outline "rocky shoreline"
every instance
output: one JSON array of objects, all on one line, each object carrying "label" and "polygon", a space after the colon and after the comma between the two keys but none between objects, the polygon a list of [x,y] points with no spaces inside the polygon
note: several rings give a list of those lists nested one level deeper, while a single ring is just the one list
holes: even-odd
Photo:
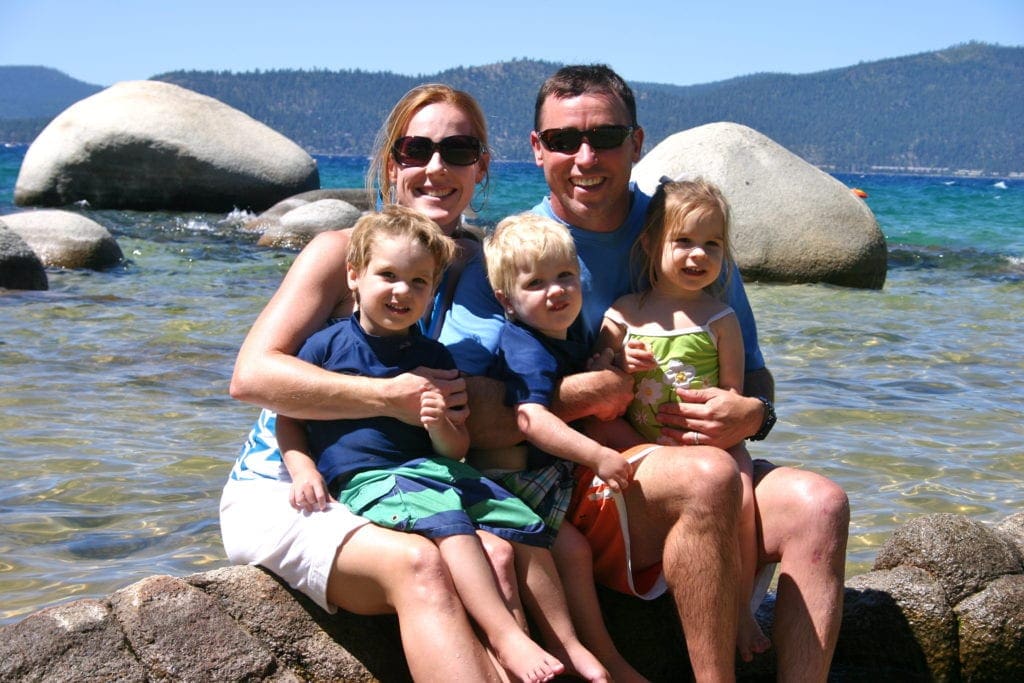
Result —
[{"label": "rocky shoreline", "polygon": [[[360,616],[348,613],[328,614],[260,568],[236,565],[186,577],[152,576],[102,599],[84,599],[44,609],[0,630],[0,681],[116,680],[127,681],[409,681],[395,618]],[[1024,681],[1024,513],[1017,513],[994,527],[954,514],[925,515],[898,528],[879,552],[874,569],[847,582],[842,626],[830,676],[831,681]],[[669,596],[647,603],[610,592],[601,592],[602,605],[613,636],[626,657],[654,682],[685,679],[689,673],[680,627]],[[771,652],[737,668],[739,680],[775,680],[775,664]],[[774,602],[770,594],[757,616],[770,634]]]}]

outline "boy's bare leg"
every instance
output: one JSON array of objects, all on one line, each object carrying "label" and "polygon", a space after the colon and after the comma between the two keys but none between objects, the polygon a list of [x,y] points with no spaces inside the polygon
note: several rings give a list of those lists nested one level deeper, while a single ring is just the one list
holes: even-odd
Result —
[{"label": "boy's bare leg", "polygon": [[440,538],[435,540],[466,610],[481,628],[502,666],[516,678],[529,683],[539,683],[550,680],[564,671],[565,667],[559,660],[534,642],[522,631],[498,590],[493,571],[487,560],[479,539],[475,535],[461,534]]},{"label": "boy's bare leg", "polygon": [[593,578],[592,564],[593,560],[588,542],[577,529],[566,520],[560,528],[551,552],[563,581],[568,608],[580,640],[600,660],[616,683],[642,683],[648,681],[626,661],[615,645],[606,627]]},{"label": "boy's bare leg", "polygon": [[527,632],[527,623],[519,592],[515,568],[515,557],[513,547],[511,543],[491,533],[477,530],[477,535],[483,546],[484,551],[493,570],[498,589],[505,600],[508,607],[523,631]]},{"label": "boy's bare leg", "polygon": [[565,663],[572,673],[595,683],[610,683],[611,679],[608,672],[594,654],[585,648],[578,638],[566,603],[565,594],[551,553],[545,549],[521,544],[515,544],[517,573],[523,586],[522,593],[527,607],[542,635],[543,641],[548,648],[562,656]]},{"label": "boy's bare leg", "polygon": [[742,488],[742,501],[740,515],[738,537],[738,555],[740,559],[740,578],[737,602],[738,611],[737,648],[741,659],[750,662],[754,654],[767,651],[772,644],[765,635],[757,622],[750,604],[754,587],[758,558],[758,546],[753,489],[753,465],[745,446],[741,445],[728,449],[739,469]]}]

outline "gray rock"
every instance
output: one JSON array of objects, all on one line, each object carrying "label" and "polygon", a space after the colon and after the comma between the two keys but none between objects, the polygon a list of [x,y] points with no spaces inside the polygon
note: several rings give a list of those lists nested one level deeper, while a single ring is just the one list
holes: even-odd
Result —
[{"label": "gray rock", "polygon": [[1006,536],[979,522],[960,515],[950,514],[933,514],[919,517],[897,528],[879,551],[874,565],[874,569],[888,569],[901,565],[918,567],[928,572],[942,585],[951,605],[955,605],[970,595],[980,590],[989,582],[1005,574],[1018,574],[1024,571],[1020,553]]},{"label": "gray rock", "polygon": [[21,236],[47,267],[101,270],[118,264],[123,261],[123,254],[117,242],[105,227],[79,214],[61,210],[37,210],[11,214],[4,217],[5,223],[15,232]]},{"label": "gray rock", "polygon": [[216,100],[175,85],[154,81],[121,82],[78,102],[57,116],[40,134],[26,152],[15,188],[15,202],[20,205],[61,206],[84,200],[96,208],[156,209],[225,212],[237,207],[261,210],[290,195],[319,187],[319,178],[315,161],[296,144],[254,119]]},{"label": "gray rock", "polygon": [[991,582],[980,592],[964,600],[955,607],[959,620],[960,665],[963,678],[968,681],[1024,681],[1024,591],[1024,575],[1018,574],[1000,577]]},{"label": "gray rock", "polygon": [[1024,559],[1024,512],[1019,512],[1007,518],[997,525],[996,529],[1014,544]]},{"label": "gray rock", "polygon": [[897,680],[958,681],[957,622],[945,592],[937,581],[921,568],[899,566],[891,570],[875,571],[851,578],[846,584],[841,635],[833,660],[833,671],[840,671],[849,677],[859,672],[884,670]]},{"label": "gray rock", "polygon": [[117,620],[105,602],[91,599],[84,599],[41,610],[0,631],[0,681],[140,681],[147,681],[146,668],[136,659]]},{"label": "gray rock", "polygon": [[214,599],[180,579],[154,575],[117,592],[111,598],[112,609],[123,629],[132,650],[153,678],[159,680],[258,680],[267,678],[275,669],[274,657],[266,647],[222,611]]},{"label": "gray rock", "polygon": [[4,221],[0,220],[0,288],[24,290],[48,290],[48,280],[43,263],[38,256],[25,241],[22,237],[8,227]]},{"label": "gray rock", "polygon": [[346,202],[362,211],[370,210],[370,204],[365,188],[326,188],[299,193],[278,202],[258,215],[246,221],[242,226],[244,230],[261,233],[270,227],[277,224],[282,216],[296,208],[323,199],[338,199]]},{"label": "gray rock", "polygon": [[352,227],[362,214],[359,209],[342,200],[328,198],[315,201],[301,205],[286,212],[277,221],[266,224],[262,236],[257,243],[262,246],[289,248],[301,248],[321,232]]},{"label": "gray rock", "polygon": [[732,239],[734,255],[745,278],[787,282],[822,282],[844,286],[879,289],[884,285],[887,267],[887,247],[874,215],[862,199],[854,196],[849,188],[751,128],[721,121],[671,135],[644,156],[634,169],[633,178],[645,192],[652,193],[662,175],[700,177],[719,185],[733,210]]},{"label": "gray rock", "polygon": [[402,648],[396,618],[390,616],[366,617],[340,611],[334,615],[328,615],[305,596],[288,588],[269,572],[246,566],[233,566],[188,577],[188,581],[216,599],[227,613],[271,650],[281,667],[301,672],[304,679],[314,681],[401,681],[410,677],[404,658],[394,654]]}]

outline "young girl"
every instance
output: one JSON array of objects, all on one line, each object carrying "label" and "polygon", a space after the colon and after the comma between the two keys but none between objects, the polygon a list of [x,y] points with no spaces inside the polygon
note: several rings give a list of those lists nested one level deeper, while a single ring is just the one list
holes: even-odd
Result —
[{"label": "young girl", "polygon": [[[658,407],[668,401],[680,401],[675,389],[716,386],[742,394],[744,373],[744,348],[736,313],[718,297],[722,289],[719,280],[724,264],[729,263],[729,208],[719,189],[704,181],[663,182],[653,196],[638,247],[642,249],[649,289],[620,297],[606,313],[598,343],[599,351],[611,348],[617,365],[634,376],[635,397],[625,417],[648,442],[658,442],[662,425],[657,421]],[[739,542],[741,562],[741,593],[737,647],[742,658],[749,661],[755,652],[763,652],[771,645],[758,626],[750,607],[757,559],[751,460],[742,443],[728,450],[739,466],[743,488]]]},{"label": "young girl", "polygon": [[[312,457],[293,449],[282,453],[293,483],[293,499],[310,486],[323,487],[353,512],[381,526],[423,535],[436,543],[466,609],[480,627],[501,663],[518,681],[544,682],[570,669],[590,681],[608,681],[608,673],[575,636],[542,522],[526,505],[461,461],[469,447],[464,393],[458,401],[426,388],[421,395],[419,425],[413,425],[385,415],[358,419],[305,421]],[[419,333],[417,324],[432,302],[435,288],[454,253],[454,243],[431,220],[410,209],[393,206],[360,219],[353,230],[348,253],[347,280],[358,307],[357,313],[309,337],[297,356],[329,370],[368,377],[385,377],[421,368],[454,369],[454,361],[445,346]],[[566,659],[567,666],[533,642],[519,626],[503,598],[475,531],[482,528],[514,543],[517,573],[525,580],[524,592],[558,655]],[[297,420],[278,415],[278,429],[295,429]]]}]

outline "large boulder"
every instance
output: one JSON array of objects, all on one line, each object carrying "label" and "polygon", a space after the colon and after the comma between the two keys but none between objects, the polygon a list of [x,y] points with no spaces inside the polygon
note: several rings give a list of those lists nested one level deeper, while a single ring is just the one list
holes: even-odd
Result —
[{"label": "large boulder", "polygon": [[44,265],[38,256],[26,242],[23,238],[7,226],[4,221],[0,220],[0,288],[24,290],[48,290],[48,280]]},{"label": "large boulder", "polygon": [[101,270],[115,265],[123,261],[123,254],[117,242],[105,227],[79,214],[61,210],[38,210],[6,215],[3,219],[11,229],[21,237],[38,256],[45,266],[64,268]]},{"label": "large boulder", "polygon": [[96,208],[225,212],[237,207],[261,210],[285,197],[320,186],[316,162],[295,143],[243,113],[216,100],[175,85],[156,81],[130,81],[119,83],[74,104],[55,118],[40,134],[26,152],[16,184],[14,198],[18,205],[61,206],[84,200]]},{"label": "large boulder", "polygon": [[1024,573],[1021,555],[1012,539],[997,529],[961,515],[946,513],[918,517],[897,528],[879,551],[873,569],[890,569],[897,566],[913,566],[925,570],[941,584],[952,606],[979,591],[992,581],[1004,575]]},{"label": "large boulder", "polygon": [[642,158],[633,170],[633,178],[644,191],[653,193],[661,177],[701,177],[720,186],[732,208],[732,247],[737,262],[745,278],[797,283],[818,282],[861,288],[882,288],[887,270],[887,246],[872,211],[850,189],[755,130],[739,124],[720,122],[694,128],[669,136]]}]

